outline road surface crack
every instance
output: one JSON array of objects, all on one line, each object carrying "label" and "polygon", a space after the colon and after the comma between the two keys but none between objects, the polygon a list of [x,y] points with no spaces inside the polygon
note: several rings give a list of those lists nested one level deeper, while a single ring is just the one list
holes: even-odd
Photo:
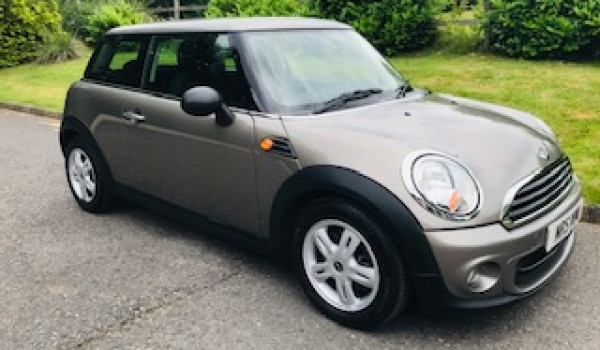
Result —
[{"label": "road surface crack", "polygon": [[122,332],[128,327],[134,323],[141,320],[158,311],[173,305],[182,300],[203,292],[207,294],[227,282],[239,275],[242,271],[241,267],[237,267],[232,271],[223,275],[214,283],[199,288],[194,286],[177,288],[166,293],[143,304],[136,306],[129,312],[127,316],[109,325],[92,330],[92,334],[78,341],[74,345],[72,341],[58,347],[66,349],[78,349],[90,347],[93,344],[101,341],[112,334]]}]

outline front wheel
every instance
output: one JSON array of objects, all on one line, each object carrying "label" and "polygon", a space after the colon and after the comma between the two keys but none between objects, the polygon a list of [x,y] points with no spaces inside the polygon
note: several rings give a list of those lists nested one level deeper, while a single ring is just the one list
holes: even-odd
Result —
[{"label": "front wheel", "polygon": [[104,164],[100,155],[93,146],[80,137],[76,137],[66,146],[66,174],[70,189],[79,206],[86,211],[96,213],[107,211],[113,206],[113,201],[111,193],[111,180],[108,169]]},{"label": "front wheel", "polygon": [[406,305],[408,294],[407,281],[402,263],[397,250],[380,225],[368,215],[353,204],[337,198],[323,198],[310,204],[301,215],[296,226],[294,245],[295,252],[294,263],[305,291],[310,298],[325,315],[342,324],[357,328],[371,328],[393,319]]}]

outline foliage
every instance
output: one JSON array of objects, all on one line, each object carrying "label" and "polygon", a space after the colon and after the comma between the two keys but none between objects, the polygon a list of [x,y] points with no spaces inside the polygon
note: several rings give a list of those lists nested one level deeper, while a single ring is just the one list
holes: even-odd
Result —
[{"label": "foliage", "polygon": [[439,1],[417,0],[383,0],[373,1],[363,0],[355,1],[333,0],[311,0],[311,7],[322,17],[335,19],[349,24],[355,28],[362,34],[377,48],[388,55],[396,54],[405,51],[414,50],[429,46],[434,42],[437,35],[437,29],[434,16],[440,11]]},{"label": "foliage", "polygon": [[[171,10],[152,12],[157,18],[168,19],[174,17],[173,5],[174,7],[174,0],[136,0],[145,7],[151,10],[159,8],[165,9],[169,8]],[[180,13],[180,18],[194,18],[203,17],[204,9],[193,9],[189,8],[185,9],[185,7],[190,6],[206,6],[210,0],[179,0],[181,8]]]},{"label": "foliage", "polygon": [[308,9],[305,3],[294,0],[211,0],[206,8],[205,13],[205,17],[242,17],[265,16],[299,16],[306,15]]},{"label": "foliage", "polygon": [[60,30],[60,16],[56,0],[0,0],[0,68],[12,66],[35,59],[36,53],[40,46],[46,33]]},{"label": "foliage", "polygon": [[443,51],[450,54],[466,54],[478,51],[481,49],[483,38],[483,34],[478,26],[467,25],[452,23],[448,23],[439,28],[439,36],[434,46],[434,49]]},{"label": "foliage", "polygon": [[[173,0],[139,0],[139,2],[149,8],[160,7],[172,7],[173,5]],[[195,5],[204,5],[209,2],[207,1],[209,0],[180,0],[180,6]]]},{"label": "foliage", "polygon": [[80,38],[84,38],[87,33],[85,29],[89,21],[90,16],[92,15],[97,7],[106,3],[106,0],[60,0],[60,10],[62,17],[62,26],[64,30]]},{"label": "foliage", "polygon": [[91,45],[96,45],[99,41],[104,33],[110,29],[120,26],[142,23],[152,20],[147,14],[137,9],[135,5],[124,0],[115,0],[106,4],[98,6],[91,15],[88,23],[85,27],[87,33],[85,37],[85,42]]},{"label": "foliage", "polygon": [[491,0],[491,10],[485,13],[484,22],[487,29],[492,50],[513,57],[532,58],[571,59],[576,58],[591,59],[600,57],[600,0]]},{"label": "foliage", "polygon": [[439,34],[438,39],[434,45],[434,49],[443,51],[452,54],[463,54],[475,52],[483,48],[483,33],[478,21],[475,18],[481,13],[471,10],[466,11],[462,8],[456,7],[439,16]]},{"label": "foliage", "polygon": [[57,63],[73,59],[79,57],[79,45],[82,45],[69,33],[61,30],[56,32],[48,34],[45,37],[42,45],[38,52],[36,62],[45,64],[50,63]]}]

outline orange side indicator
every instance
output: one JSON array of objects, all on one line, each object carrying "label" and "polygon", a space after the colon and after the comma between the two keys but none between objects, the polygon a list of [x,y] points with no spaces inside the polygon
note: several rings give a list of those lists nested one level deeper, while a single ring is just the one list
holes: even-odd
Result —
[{"label": "orange side indicator", "polygon": [[264,137],[260,142],[260,148],[265,151],[270,151],[273,147],[273,140],[267,137]]},{"label": "orange side indicator", "polygon": [[451,213],[455,213],[458,208],[460,204],[461,200],[461,198],[458,192],[458,191],[455,190],[452,195],[449,201],[449,208]]}]

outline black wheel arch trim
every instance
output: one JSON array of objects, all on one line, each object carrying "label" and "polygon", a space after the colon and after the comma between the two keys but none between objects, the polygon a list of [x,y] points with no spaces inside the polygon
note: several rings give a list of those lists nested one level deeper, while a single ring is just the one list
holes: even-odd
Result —
[{"label": "black wheel arch trim", "polygon": [[90,142],[100,156],[104,166],[108,171],[111,181],[113,179],[111,170],[101,149],[88,128],[85,124],[75,117],[71,116],[64,116],[61,122],[59,134],[59,140],[62,153],[65,157],[66,146],[73,137],[78,136],[83,137],[85,140]]},{"label": "black wheel arch trim", "polygon": [[309,201],[323,195],[333,195],[345,198],[353,202],[360,207],[367,210],[385,225],[400,253],[407,268],[411,275],[440,274],[435,258],[420,224],[400,199],[379,183],[353,170],[335,166],[319,165],[304,168],[286,180],[277,193],[271,206],[270,227],[270,232],[272,243],[283,248],[289,248],[295,215]]},{"label": "black wheel arch trim", "polygon": [[72,136],[71,135],[75,136],[79,135],[91,140],[98,149],[97,145],[91,133],[85,124],[75,117],[69,116],[64,116],[61,122],[59,134],[59,140],[62,152],[64,154],[66,147]]}]

